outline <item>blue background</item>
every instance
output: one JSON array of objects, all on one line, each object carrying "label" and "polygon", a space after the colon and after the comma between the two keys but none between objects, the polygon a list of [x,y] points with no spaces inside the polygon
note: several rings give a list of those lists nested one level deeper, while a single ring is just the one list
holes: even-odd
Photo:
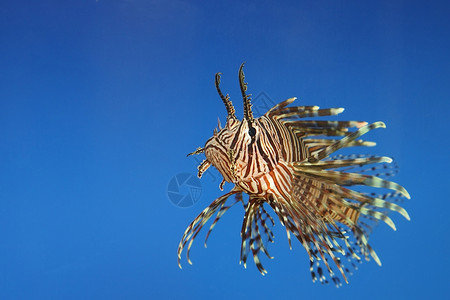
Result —
[{"label": "blue background", "polygon": [[[307,299],[316,298],[341,299],[351,297],[380,298],[426,298],[448,295],[450,282],[448,273],[450,248],[448,187],[449,149],[448,137],[450,78],[450,8],[444,1],[312,1],[275,3],[268,1],[146,1],[142,0],[42,1],[2,1],[0,5],[0,251],[0,299],[60,299],[241,298],[245,297]],[[220,180],[213,171],[202,179],[202,193],[198,202],[190,208],[178,208],[168,200],[167,186],[172,176],[184,172],[195,174],[197,161],[185,156],[210,138],[219,116],[224,123],[225,110],[214,88],[214,73],[222,71],[222,90],[230,94],[240,117],[243,113],[237,76],[239,64],[245,62],[250,94],[256,95],[263,90],[275,103],[296,95],[302,104],[347,108],[340,118],[373,121],[384,120],[389,127],[372,132],[366,137],[379,143],[371,152],[395,157],[401,169],[396,181],[405,186],[413,197],[403,205],[411,216],[411,223],[396,214],[397,233],[381,223],[370,240],[384,264],[379,268],[373,261],[364,263],[341,289],[311,282],[307,254],[298,242],[290,252],[283,226],[275,225],[276,242],[269,249],[275,260],[263,262],[269,273],[263,278],[250,260],[246,270],[239,264],[240,230],[243,214],[242,207],[236,206],[225,215],[212,234],[207,250],[203,248],[202,233],[192,250],[193,267],[183,258],[181,271],[176,264],[176,252],[179,240],[186,227],[201,210],[223,193],[217,188]]]}]

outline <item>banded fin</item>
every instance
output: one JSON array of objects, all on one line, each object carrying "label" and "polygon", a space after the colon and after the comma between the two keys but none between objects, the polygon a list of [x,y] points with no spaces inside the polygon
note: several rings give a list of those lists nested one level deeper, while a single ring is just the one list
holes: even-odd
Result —
[{"label": "banded fin", "polygon": [[274,235],[266,221],[270,221],[272,227],[275,224],[272,218],[263,207],[263,200],[256,198],[250,198],[250,199],[246,207],[246,211],[241,231],[241,248],[240,261],[246,268],[246,263],[249,251],[252,252],[253,259],[257,268],[263,276],[267,273],[260,260],[259,253],[261,251],[270,259],[274,258],[268,253],[265,243],[262,238],[263,236],[267,238],[269,242],[273,242]]},{"label": "banded fin", "polygon": [[223,204],[227,201],[228,197],[234,194],[242,192],[235,188],[228,193],[220,197],[215,200],[196,217],[187,228],[184,233],[181,239],[179,244],[177,253],[178,261],[178,265],[181,269],[181,254],[187,243],[186,257],[189,264],[193,264],[189,257],[190,249],[196,237],[199,233],[203,227],[214,214],[223,207]]},{"label": "banded fin", "polygon": [[406,198],[410,199],[410,196],[406,189],[400,185],[396,183],[391,181],[385,180],[379,177],[354,173],[345,173],[336,171],[322,170],[317,170],[310,167],[306,168],[296,165],[296,172],[304,173],[304,174],[325,180],[329,182],[343,186],[363,185],[380,188],[385,188],[397,191],[403,194]]},{"label": "banded fin", "polygon": [[320,151],[316,154],[308,158],[308,161],[311,163],[317,162],[327,157],[331,154],[344,147],[349,143],[370,131],[377,128],[385,128],[385,124],[382,122],[374,122],[376,123],[369,124],[350,134],[340,140]]}]

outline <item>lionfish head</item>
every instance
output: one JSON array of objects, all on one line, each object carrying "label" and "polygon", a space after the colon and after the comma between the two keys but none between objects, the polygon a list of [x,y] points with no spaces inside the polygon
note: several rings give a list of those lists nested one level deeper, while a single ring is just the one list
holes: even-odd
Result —
[{"label": "lionfish head", "polygon": [[235,110],[233,105],[229,98],[229,95],[224,96],[220,88],[220,81],[221,73],[215,74],[215,83],[218,93],[226,107],[227,113],[227,120],[225,126],[221,128],[219,120],[218,128],[214,130],[213,136],[207,140],[203,149],[208,162],[218,169],[226,181],[235,182],[248,179],[242,170],[245,168],[247,159],[252,156],[252,148],[258,144],[261,131],[253,117],[250,95],[246,94],[248,84],[244,82],[243,62],[239,69],[239,77],[240,87],[243,99],[244,116],[244,120],[238,120],[235,114]]}]

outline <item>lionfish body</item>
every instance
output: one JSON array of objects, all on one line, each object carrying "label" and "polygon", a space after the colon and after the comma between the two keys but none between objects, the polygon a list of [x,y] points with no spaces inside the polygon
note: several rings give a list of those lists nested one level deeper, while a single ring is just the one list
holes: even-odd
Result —
[{"label": "lionfish body", "polygon": [[[250,95],[246,95],[247,85],[244,81],[243,63],[239,70],[239,80],[244,103],[244,119],[239,121],[229,97],[223,95],[219,87],[221,73],[216,73],[216,88],[227,109],[227,121],[225,127],[214,131],[214,135],[208,140],[203,148],[199,148],[191,154],[205,153],[206,159],[199,167],[198,177],[211,165],[218,169],[224,179],[219,188],[227,181],[235,184],[232,190],[214,201],[195,218],[185,231],[178,249],[178,262],[180,266],[181,252],[187,246],[187,259],[190,264],[189,251],[194,240],[207,221],[216,213],[215,218],[207,234],[206,239],[222,215],[234,204],[242,202],[245,212],[241,233],[241,262],[245,263],[250,252],[259,271],[264,275],[266,271],[258,258],[261,251],[271,259],[265,244],[274,240],[271,228],[275,223],[263,205],[268,204],[276,213],[282,225],[286,227],[289,244],[291,246],[291,235],[295,236],[307,251],[310,259],[310,269],[314,282],[317,278],[322,282],[327,282],[321,263],[325,266],[335,284],[340,285],[339,278],[332,268],[331,259],[345,281],[351,272],[343,263],[343,256],[356,268],[354,261],[360,261],[361,256],[367,259],[371,256],[377,263],[382,264],[367,241],[373,223],[382,220],[395,230],[395,226],[388,215],[389,211],[397,211],[409,220],[407,212],[400,206],[390,201],[403,197],[409,198],[407,191],[399,185],[375,175],[361,174],[367,171],[384,169],[392,161],[389,157],[367,156],[329,156],[341,148],[355,146],[372,146],[376,143],[357,139],[374,128],[385,127],[383,122],[376,122],[369,125],[365,122],[355,121],[311,121],[303,118],[338,115],[343,108],[320,109],[316,106],[306,106],[288,107],[296,98],[291,98],[273,107],[262,116],[255,120],[251,110]],[[349,188],[357,185],[388,189],[395,191],[379,195],[373,193],[369,194]],[[236,199],[231,205],[224,205],[232,194]],[[248,202],[244,202],[242,193],[249,194]],[[359,128],[352,132],[348,129],[353,127]]]}]

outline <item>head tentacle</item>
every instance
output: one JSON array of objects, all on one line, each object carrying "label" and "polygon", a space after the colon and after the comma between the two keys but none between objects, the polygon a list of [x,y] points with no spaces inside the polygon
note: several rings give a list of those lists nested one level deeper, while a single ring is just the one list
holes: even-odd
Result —
[{"label": "head tentacle", "polygon": [[244,71],[243,73],[243,68],[245,64],[245,63],[246,62],[242,63],[239,69],[239,79],[240,87],[243,99],[244,118],[249,124],[250,125],[254,122],[253,115],[251,108],[251,101],[250,94],[246,94],[247,88],[247,83],[244,82],[245,78]]},{"label": "head tentacle", "polygon": [[215,85],[218,93],[225,105],[227,112],[227,120],[230,118],[236,118],[235,114],[235,110],[228,94],[225,97],[223,94],[220,88],[220,82],[221,74],[220,72],[215,74]]}]

